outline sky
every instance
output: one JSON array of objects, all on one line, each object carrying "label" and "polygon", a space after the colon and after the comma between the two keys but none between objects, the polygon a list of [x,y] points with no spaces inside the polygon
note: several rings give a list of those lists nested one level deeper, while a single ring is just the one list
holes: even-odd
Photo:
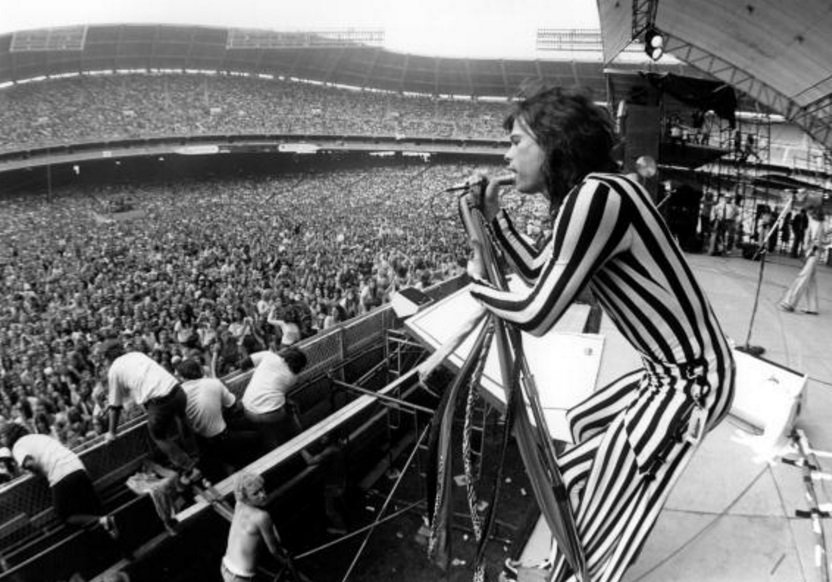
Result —
[{"label": "sky", "polygon": [[27,29],[80,24],[127,23],[175,23],[240,28],[264,28],[285,31],[361,28],[383,29],[385,36],[385,49],[422,55],[485,58],[532,58],[540,54],[535,51],[535,34],[538,28],[599,29],[596,0],[225,0],[0,0],[0,34]]}]

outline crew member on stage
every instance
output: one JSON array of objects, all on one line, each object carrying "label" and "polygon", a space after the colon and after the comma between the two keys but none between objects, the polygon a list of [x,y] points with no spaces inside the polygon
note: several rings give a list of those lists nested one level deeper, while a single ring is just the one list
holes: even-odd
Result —
[{"label": "crew member on stage", "polygon": [[221,563],[221,572],[224,582],[250,582],[255,580],[260,547],[263,543],[274,557],[281,557],[277,532],[270,516],[263,508],[267,499],[264,487],[264,482],[261,476],[244,472],[238,475],[235,486],[235,495],[236,503],[228,537],[227,548]]},{"label": "crew member on stage", "polygon": [[119,419],[124,402],[129,398],[143,406],[147,414],[147,425],[152,439],[179,472],[183,481],[196,482],[202,478],[197,465],[196,443],[187,422],[186,410],[187,398],[177,378],[144,353],[138,352],[125,353],[119,340],[108,340],[102,347],[102,354],[108,367],[109,419],[109,431],[106,436],[109,442],[117,437]]},{"label": "crew member on stage", "polygon": [[[645,189],[635,181],[617,173],[611,154],[615,139],[609,115],[583,94],[543,87],[517,102],[505,122],[511,144],[505,157],[517,191],[526,195],[541,194],[547,198],[554,221],[553,236],[541,250],[530,245],[520,234],[508,214],[500,208],[499,190],[506,180],[490,180],[484,189],[478,176],[471,180],[474,199],[493,229],[494,238],[517,273],[529,286],[527,290],[500,291],[479,278],[470,291],[486,310],[522,330],[540,337],[548,332],[582,290],[590,288],[607,315],[641,355],[644,366],[601,389],[566,414],[576,444],[559,457],[591,582],[618,582],[641,550],[671,489],[705,433],[726,418],[734,393],[734,364],[730,348],[712,308]],[[564,581],[572,574],[560,551],[552,555],[553,580]],[[471,265],[469,272],[484,273],[482,265]]]},{"label": "crew member on stage", "polygon": [[25,428],[14,423],[9,423],[2,429],[2,445],[10,448],[18,467],[45,478],[48,482],[51,491],[55,513],[62,522],[80,528],[86,528],[99,525],[115,540],[119,534],[113,516],[105,513],[86,469],[79,457],[53,437],[41,434],[28,434]]}]

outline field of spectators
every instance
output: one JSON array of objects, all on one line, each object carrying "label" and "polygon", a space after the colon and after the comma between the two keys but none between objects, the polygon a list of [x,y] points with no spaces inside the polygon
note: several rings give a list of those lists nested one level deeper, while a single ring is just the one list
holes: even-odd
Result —
[{"label": "field of spectators", "polygon": [[166,74],[120,74],[116,75],[90,75],[28,83],[0,89],[0,151],[113,139],[186,135],[205,135],[251,133],[272,133],[451,137],[456,138],[503,138],[501,124],[505,103],[442,100],[368,91],[358,91],[305,83],[238,76]]},{"label": "field of spectators", "polygon": [[[249,334],[268,347],[286,344],[287,324],[293,324],[304,338],[388,302],[395,290],[410,286],[423,287],[463,272],[468,250],[454,210],[455,195],[437,193],[471,173],[473,167],[454,164],[418,164],[301,173],[280,176],[125,186],[69,187],[55,192],[50,202],[43,196],[0,197],[0,372],[0,416],[36,431],[53,435],[74,448],[106,430],[102,407],[107,399],[97,346],[105,337],[121,336],[131,348],[144,351],[170,369],[183,357],[198,356],[208,367],[213,358],[219,377],[235,369],[241,339]],[[101,209],[128,198],[145,215],[131,220],[114,220]],[[506,197],[522,215],[541,210],[517,194]],[[533,236],[540,235],[541,224],[521,219],[520,226]]]}]

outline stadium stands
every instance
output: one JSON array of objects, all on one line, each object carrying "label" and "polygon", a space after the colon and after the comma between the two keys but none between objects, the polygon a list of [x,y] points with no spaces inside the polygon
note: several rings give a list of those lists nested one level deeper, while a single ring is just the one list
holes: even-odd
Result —
[{"label": "stadium stands", "polygon": [[0,123],[4,128],[0,141],[0,151],[130,138],[266,133],[351,135],[419,136],[458,138],[502,138],[501,122],[506,105],[499,102],[451,101],[367,91],[357,91],[304,83],[224,75],[132,74],[84,76],[19,85],[0,90]]}]

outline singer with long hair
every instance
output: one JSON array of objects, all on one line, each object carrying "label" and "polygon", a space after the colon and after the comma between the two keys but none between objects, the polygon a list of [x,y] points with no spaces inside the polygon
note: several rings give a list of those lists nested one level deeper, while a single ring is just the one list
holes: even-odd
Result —
[{"label": "singer with long hair", "polygon": [[[726,417],[733,399],[735,366],[729,346],[712,308],[646,190],[633,179],[617,173],[611,154],[615,139],[609,115],[582,93],[542,87],[515,104],[504,125],[512,142],[505,156],[511,178],[499,177],[484,182],[480,175],[470,179],[473,199],[492,228],[495,241],[519,277],[529,285],[524,291],[501,291],[475,276],[485,271],[481,265],[468,266],[475,279],[471,292],[484,308],[510,324],[538,337],[548,332],[582,291],[588,288],[616,327],[641,355],[643,366],[601,389],[566,414],[574,442],[558,459],[572,507],[591,582],[617,582],[638,556],[672,488],[705,433]],[[500,188],[510,181],[521,194],[546,196],[554,222],[552,237],[539,249],[521,235],[499,203]],[[573,575],[562,554],[553,549],[551,580],[562,581]],[[523,579],[527,570],[519,568],[503,574]]]}]

